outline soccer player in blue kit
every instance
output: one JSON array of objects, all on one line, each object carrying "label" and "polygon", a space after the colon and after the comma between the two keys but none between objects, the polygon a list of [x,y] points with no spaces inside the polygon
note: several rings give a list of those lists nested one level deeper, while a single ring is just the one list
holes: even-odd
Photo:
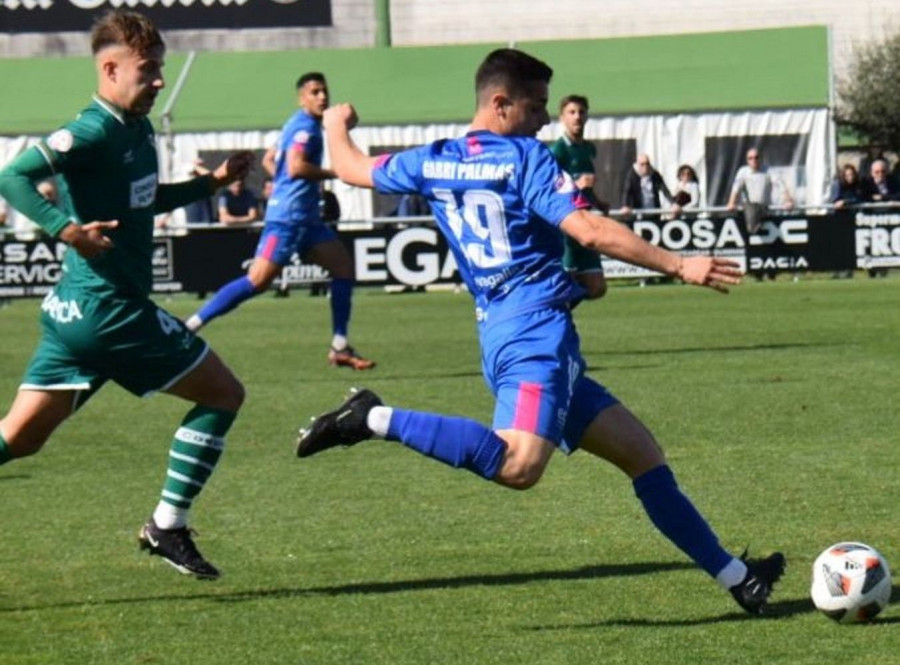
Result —
[{"label": "soccer player in blue kit", "polygon": [[321,221],[319,202],[319,186],[321,181],[335,178],[334,171],[322,168],[323,147],[321,124],[323,111],[328,107],[329,95],[324,74],[309,71],[297,80],[299,108],[283,126],[277,150],[270,164],[273,169],[273,189],[265,214],[265,225],[256,250],[256,255],[247,274],[225,285],[193,315],[186,320],[186,327],[195,332],[215,318],[229,312],[245,301],[267,290],[296,251],[305,262],[312,262],[328,270],[331,276],[331,304],[333,336],[328,358],[332,365],[349,367],[356,370],[372,369],[376,363],[360,356],[348,342],[348,329],[351,311],[354,274],[352,259],[332,228]]},{"label": "soccer player in blue kit", "polygon": [[357,391],[336,410],[318,417],[300,435],[296,454],[301,457],[375,437],[397,441],[428,456],[514,489],[528,489],[539,480],[555,448],[569,454],[578,448],[613,463],[632,479],[634,491],[654,525],[723,587],[749,614],[761,613],[786,564],[781,553],[751,560],[727,553],[704,518],[680,490],[661,449],[647,428],[599,383],[587,377],[570,308],[584,293],[563,269],[560,230],[590,249],[722,292],[740,281],[740,269],[730,260],[704,256],[682,257],[647,243],[616,221],[588,212],[571,179],[535,135],[549,120],[546,108],[551,69],[539,60],[511,48],[489,53],[476,74],[477,109],[468,135],[377,158],[362,154],[348,133],[358,120],[351,105],[340,105],[325,113],[326,136],[335,171],[345,182],[389,193],[419,192],[429,200],[475,301],[484,377],[497,398],[492,429],[469,419],[388,407],[370,390]]}]

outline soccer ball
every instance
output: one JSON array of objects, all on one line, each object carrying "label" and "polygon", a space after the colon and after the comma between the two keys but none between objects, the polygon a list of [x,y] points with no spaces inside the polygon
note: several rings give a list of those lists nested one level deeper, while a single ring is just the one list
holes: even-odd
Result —
[{"label": "soccer ball", "polygon": [[845,542],[833,545],[822,552],[813,563],[811,595],[815,606],[830,618],[840,623],[851,623],[868,621],[875,617],[889,602],[892,591],[891,577],[887,563],[878,551],[868,545],[857,542]]}]

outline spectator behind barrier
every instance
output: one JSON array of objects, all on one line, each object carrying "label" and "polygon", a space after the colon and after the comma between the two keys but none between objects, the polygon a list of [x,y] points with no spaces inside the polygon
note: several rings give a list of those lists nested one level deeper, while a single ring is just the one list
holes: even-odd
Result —
[{"label": "spectator behind barrier", "polygon": [[[900,189],[894,181],[889,177],[888,164],[884,159],[876,159],[870,166],[870,176],[862,180],[863,201],[873,203],[884,203],[900,201]],[[869,268],[867,272],[870,278],[887,276],[888,268]]]},{"label": "spectator behind barrier", "polygon": [[837,209],[858,204],[865,201],[865,193],[857,169],[851,164],[846,164],[840,171],[838,175],[834,180],[831,185],[828,197],[828,202],[833,203]]},{"label": "spectator behind barrier", "polygon": [[879,159],[872,162],[870,169],[870,175],[862,180],[862,191],[865,202],[879,203],[896,201],[900,200],[900,189],[894,181],[890,178],[888,168],[888,163],[884,160]]},{"label": "spectator behind barrier", "polygon": [[[189,224],[212,224],[216,222],[216,212],[213,205],[213,201],[211,197],[203,197],[184,206],[185,222]],[[186,179],[191,179],[210,173],[203,160],[198,158],[189,167],[186,175]]]},{"label": "spectator behind barrier", "polygon": [[265,177],[263,181],[262,188],[258,203],[258,211],[259,219],[264,219],[266,211],[273,189],[273,181],[271,177]]},{"label": "spectator behind barrier", "polygon": [[224,224],[252,223],[258,219],[258,199],[253,191],[246,187],[243,179],[238,179],[233,182],[219,194],[218,205],[219,221]]},{"label": "spectator behind barrier", "polygon": [[650,209],[658,209],[663,207],[661,197],[664,197],[671,206],[672,214],[677,217],[681,212],[681,207],[677,204],[659,172],[654,169],[647,154],[639,154],[632,168],[630,168],[624,180],[622,213],[631,214],[633,210]]},{"label": "spectator behind barrier", "polygon": [[778,183],[783,189],[784,197],[783,204],[785,208],[793,208],[794,201],[786,185],[771,174],[768,167],[762,164],[762,158],[760,150],[754,147],[749,149],[746,154],[747,164],[740,168],[735,177],[727,207],[732,210],[737,209],[740,203],[743,207],[745,223],[748,233],[757,233],[770,206],[778,204],[773,201],[773,184]]},{"label": "spectator behind barrier", "polygon": [[[41,227],[22,213],[13,216],[15,236],[20,240],[33,240],[46,235]],[[36,189],[40,195],[53,205],[58,207],[60,206],[58,189],[55,178],[51,177],[44,180],[37,184]]]},{"label": "spectator behind barrier", "polygon": [[[679,204],[684,210],[690,210],[699,208],[701,198],[698,177],[693,167],[687,164],[684,164],[678,167],[677,176],[678,181],[675,188],[675,202]],[[683,193],[683,197],[678,195]]]}]

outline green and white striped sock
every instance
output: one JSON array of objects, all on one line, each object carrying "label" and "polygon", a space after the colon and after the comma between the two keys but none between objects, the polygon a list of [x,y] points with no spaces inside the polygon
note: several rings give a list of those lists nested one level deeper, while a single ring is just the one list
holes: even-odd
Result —
[{"label": "green and white striped sock", "polygon": [[160,529],[172,529],[186,526],[188,512],[194,499],[200,492],[211,475],[223,451],[225,443],[224,437],[236,417],[235,413],[205,407],[197,405],[187,414],[175,435],[169,454],[169,464],[160,502],[154,512],[153,519]]}]

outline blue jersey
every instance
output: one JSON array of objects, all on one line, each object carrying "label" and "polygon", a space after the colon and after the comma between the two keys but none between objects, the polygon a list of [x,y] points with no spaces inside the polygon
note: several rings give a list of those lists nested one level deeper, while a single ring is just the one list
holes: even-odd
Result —
[{"label": "blue jersey", "polygon": [[323,152],[323,143],[321,121],[311,116],[301,108],[283,126],[276,156],[276,171],[273,178],[273,190],[267,205],[265,221],[300,223],[319,220],[319,182],[302,178],[291,179],[287,170],[288,154],[294,150],[302,150],[305,161],[321,167]]},{"label": "blue jersey", "polygon": [[432,144],[387,156],[379,161],[373,171],[374,185],[383,193],[420,193],[429,200],[439,227],[447,239],[466,284],[476,300],[478,321],[496,321],[528,311],[581,299],[583,292],[564,271],[562,264],[563,245],[558,226],[573,211],[590,207],[579,195],[570,176],[561,170],[552,154],[544,144],[531,137],[504,137],[485,131],[477,131],[457,139],[436,141]]}]

